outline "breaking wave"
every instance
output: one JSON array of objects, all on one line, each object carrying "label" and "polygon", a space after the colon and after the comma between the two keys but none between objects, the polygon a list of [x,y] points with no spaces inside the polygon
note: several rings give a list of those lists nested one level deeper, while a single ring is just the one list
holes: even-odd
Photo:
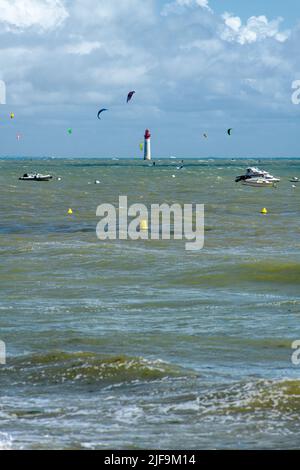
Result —
[{"label": "breaking wave", "polygon": [[31,355],[13,360],[12,365],[6,370],[12,374],[17,373],[24,384],[28,383],[37,385],[47,383],[51,384],[72,383],[84,383],[91,384],[96,383],[111,384],[124,383],[136,381],[148,381],[159,380],[168,377],[180,377],[193,374],[193,371],[188,371],[180,367],[158,360],[150,360],[140,357],[116,356],[103,356],[85,352],[75,353],[56,352],[43,355]]},{"label": "breaking wave", "polygon": [[3,450],[8,450],[12,449],[12,439],[10,435],[6,433],[2,432],[0,432],[0,451]]}]

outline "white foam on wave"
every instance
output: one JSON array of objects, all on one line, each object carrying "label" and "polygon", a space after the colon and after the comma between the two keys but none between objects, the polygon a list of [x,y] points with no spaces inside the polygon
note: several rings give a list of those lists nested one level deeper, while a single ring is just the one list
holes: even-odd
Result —
[{"label": "white foam on wave", "polygon": [[3,450],[11,450],[12,448],[12,437],[7,433],[0,432],[0,451]]},{"label": "white foam on wave", "polygon": [[129,406],[124,406],[120,409],[115,412],[115,417],[118,422],[127,423],[137,423],[139,420],[144,418],[144,412],[142,408],[138,406],[134,405],[127,405]]}]

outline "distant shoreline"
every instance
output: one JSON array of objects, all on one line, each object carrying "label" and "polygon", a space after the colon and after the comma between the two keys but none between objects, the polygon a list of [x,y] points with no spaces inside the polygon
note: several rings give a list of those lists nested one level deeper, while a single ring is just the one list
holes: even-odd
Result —
[{"label": "distant shoreline", "polygon": [[[129,160],[133,161],[147,164],[141,158],[135,157],[116,157],[82,156],[16,156],[0,156],[0,160],[33,160],[103,160],[120,161]],[[238,161],[242,160],[245,161],[282,160],[300,160],[300,156],[294,157],[287,156],[285,157],[274,157],[270,156],[250,157],[252,156],[246,157],[245,156],[239,157],[224,157],[220,156],[210,157],[187,157],[181,156],[173,157],[160,156],[152,158],[152,161],[167,160],[197,160],[210,161],[217,160]]]}]

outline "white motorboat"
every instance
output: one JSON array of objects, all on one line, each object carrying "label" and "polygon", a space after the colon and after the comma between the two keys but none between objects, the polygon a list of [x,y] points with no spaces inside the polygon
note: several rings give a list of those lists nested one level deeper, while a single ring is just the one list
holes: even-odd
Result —
[{"label": "white motorboat", "polygon": [[[265,186],[269,186],[268,182],[272,184],[280,182],[280,178],[275,177],[266,171],[255,167],[249,167],[246,171],[245,175],[238,176],[235,180],[236,182],[249,183],[248,185],[255,186],[262,186],[262,181],[266,182]],[[251,180],[252,180],[252,184],[251,185]]]},{"label": "white motorboat", "polygon": [[35,174],[24,174],[23,177],[20,177],[19,180],[24,181],[50,181],[53,177],[50,175],[44,175],[37,173]]},{"label": "white motorboat", "polygon": [[256,178],[252,177],[242,181],[242,184],[247,186],[256,187],[275,187],[273,186],[277,183],[265,178],[260,177]]}]

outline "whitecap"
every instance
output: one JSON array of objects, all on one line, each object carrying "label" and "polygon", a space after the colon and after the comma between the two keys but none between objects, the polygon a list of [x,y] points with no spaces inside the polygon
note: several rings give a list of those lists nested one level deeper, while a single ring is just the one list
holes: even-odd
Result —
[{"label": "whitecap", "polygon": [[8,433],[0,432],[0,451],[3,450],[8,450],[12,449],[12,438]]}]

